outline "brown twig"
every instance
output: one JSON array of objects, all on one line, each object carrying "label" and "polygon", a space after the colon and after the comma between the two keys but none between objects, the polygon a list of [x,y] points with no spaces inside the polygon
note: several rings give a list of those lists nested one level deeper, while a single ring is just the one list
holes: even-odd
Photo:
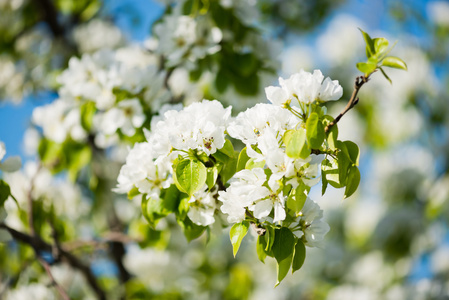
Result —
[{"label": "brown twig", "polygon": [[70,298],[62,286],[59,285],[54,278],[51,271],[50,266],[46,260],[41,257],[42,256],[37,255],[37,258],[41,265],[42,265],[51,281],[51,285],[54,286],[59,293],[62,299],[66,300],[70,300]]},{"label": "brown twig", "polygon": [[348,102],[343,111],[330,123],[325,127],[325,131],[326,133],[337,123],[338,123],[341,118],[360,101],[357,95],[361,87],[369,80],[369,76],[365,77],[366,76],[359,76],[355,79],[354,88],[351,97]]}]

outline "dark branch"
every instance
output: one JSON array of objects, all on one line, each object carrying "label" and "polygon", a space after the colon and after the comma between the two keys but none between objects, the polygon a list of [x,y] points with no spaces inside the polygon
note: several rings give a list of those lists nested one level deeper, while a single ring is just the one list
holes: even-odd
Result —
[{"label": "dark branch", "polygon": [[[60,260],[67,263],[75,269],[76,269],[83,273],[88,283],[94,291],[99,299],[106,299],[106,294],[98,284],[95,277],[92,272],[90,268],[82,262],[75,256],[61,248],[59,249],[60,255]],[[31,236],[11,228],[4,223],[0,223],[0,228],[7,230],[15,240],[31,246],[34,250],[38,257],[40,257],[40,253],[47,252],[51,253],[53,249],[52,245],[47,243],[37,236]]]},{"label": "dark branch", "polygon": [[43,15],[44,20],[48,25],[49,26],[52,33],[53,33],[54,37],[63,37],[65,31],[63,27],[59,24],[58,19],[58,13],[54,5],[51,0],[35,0],[35,2],[39,7]]}]

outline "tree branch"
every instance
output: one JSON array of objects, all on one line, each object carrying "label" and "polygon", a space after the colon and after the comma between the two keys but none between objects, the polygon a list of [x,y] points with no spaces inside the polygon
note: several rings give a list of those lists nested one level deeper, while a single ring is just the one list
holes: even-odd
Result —
[{"label": "tree branch", "polygon": [[50,266],[47,261],[45,261],[42,257],[38,255],[37,258],[40,263],[44,268],[47,274],[51,281],[51,284],[56,288],[60,295],[62,299],[66,300],[70,300],[69,296],[68,295],[64,289],[57,283],[53,276],[51,272]]},{"label": "tree branch", "polygon": [[[60,247],[59,252],[61,261],[65,262],[82,273],[86,279],[88,283],[94,291],[98,299],[105,300],[106,298],[106,294],[98,284],[95,277],[92,272],[90,268],[82,262],[75,256]],[[7,230],[15,240],[19,241],[32,247],[39,258],[40,257],[39,253],[45,252],[49,252],[51,253],[53,249],[52,245],[47,243],[37,236],[33,236],[23,233],[12,228],[3,223],[0,223],[0,228]],[[59,260],[56,260],[57,263]]]},{"label": "tree branch", "polygon": [[341,118],[351,109],[359,102],[359,97],[358,99],[357,95],[361,87],[369,80],[369,75],[368,77],[362,76],[358,76],[355,80],[353,93],[352,93],[351,97],[343,111],[330,123],[325,127],[325,131],[326,133],[337,123],[338,123]]},{"label": "tree branch", "polygon": [[59,24],[58,19],[58,13],[56,9],[51,0],[37,0],[34,2],[36,2],[40,9],[43,14],[44,21],[47,23],[54,37],[58,38],[59,37],[63,37],[65,31],[63,27]]}]

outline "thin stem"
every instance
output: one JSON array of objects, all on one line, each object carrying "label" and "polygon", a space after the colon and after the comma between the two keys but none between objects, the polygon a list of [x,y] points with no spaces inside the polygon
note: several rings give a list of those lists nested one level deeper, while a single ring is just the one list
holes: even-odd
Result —
[{"label": "thin stem", "polygon": [[367,82],[368,82],[370,74],[367,77],[363,76],[359,76],[355,79],[354,88],[352,95],[344,109],[334,120],[325,127],[325,131],[326,133],[337,123],[338,123],[341,118],[360,101],[357,95],[361,87]]},{"label": "thin stem", "polygon": [[51,281],[51,283],[56,289],[59,293],[62,299],[66,300],[70,300],[70,299],[64,288],[59,285],[54,278],[51,271],[50,266],[47,261],[44,260],[41,256],[37,256],[37,258],[41,265],[42,265]]}]

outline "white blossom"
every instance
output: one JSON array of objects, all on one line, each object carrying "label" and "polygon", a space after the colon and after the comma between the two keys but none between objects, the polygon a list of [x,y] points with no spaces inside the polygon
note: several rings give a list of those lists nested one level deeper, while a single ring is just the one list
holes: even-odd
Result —
[{"label": "white blossom", "polygon": [[292,223],[288,226],[298,238],[302,238],[304,235],[305,241],[305,245],[312,247],[321,247],[324,237],[330,229],[329,225],[324,221],[322,220],[323,216],[323,212],[320,208],[319,205],[308,197],[300,213],[298,218]]},{"label": "white blossom", "polygon": [[292,75],[287,79],[279,78],[279,82],[280,86],[270,86],[265,89],[267,99],[275,105],[281,106],[288,105],[299,105],[300,103],[309,104],[318,101],[324,101],[337,100],[341,98],[343,91],[337,80],[331,80],[328,76],[325,80],[320,70],[315,70],[312,74],[301,69],[300,72]]},{"label": "white blossom", "polygon": [[216,205],[215,197],[217,194],[216,188],[211,191],[209,191],[206,186],[204,189],[197,192],[189,199],[189,210],[187,215],[191,219],[193,223],[203,226],[207,226],[212,224],[216,221],[214,217]]},{"label": "white blossom", "polygon": [[175,14],[164,17],[163,22],[155,25],[154,30],[158,39],[158,43],[156,49],[157,53],[166,55],[168,66],[175,66],[183,64],[188,68],[193,68],[196,60],[203,58],[207,55],[215,53],[221,49],[219,43],[222,39],[222,33],[220,29],[212,24],[208,18],[204,17],[198,17],[194,18],[186,15],[181,15],[176,11]]},{"label": "white blossom", "polygon": [[167,188],[172,184],[172,179],[169,175],[172,166],[162,161],[155,162],[152,146],[148,143],[137,143],[130,151],[126,159],[126,164],[122,166],[118,179],[118,184],[114,191],[120,193],[126,193],[134,187],[138,189],[140,193],[145,194],[155,199],[159,199],[162,188]]},{"label": "white blossom", "polygon": [[62,143],[69,137],[77,141],[82,141],[88,136],[81,124],[81,119],[79,107],[74,103],[67,99],[60,98],[49,104],[43,106],[37,107],[33,110],[32,119],[33,123],[43,128],[44,136],[58,143]]},{"label": "white blossom", "polygon": [[232,223],[243,219],[245,214],[245,207],[254,212],[254,217],[261,219],[267,217],[274,208],[274,222],[284,220],[286,216],[284,205],[285,199],[281,191],[278,195],[276,185],[268,187],[264,186],[267,178],[263,169],[259,168],[255,168],[251,170],[242,170],[235,174],[229,188],[224,192],[219,192],[219,196],[218,200],[222,201],[221,211],[228,215],[228,222]]},{"label": "white blossom", "polygon": [[97,126],[98,131],[101,131],[108,135],[114,134],[119,128],[126,136],[131,136],[135,134],[135,128],[140,128],[143,124],[146,118],[142,106],[140,102],[136,97],[132,99],[128,99],[121,101],[114,107],[107,111],[103,114],[97,114],[94,119],[94,122]]},{"label": "white blossom", "polygon": [[260,136],[263,135],[267,128],[269,128],[274,131],[277,135],[282,136],[286,130],[294,128],[300,121],[300,120],[287,110],[277,106],[269,104],[257,104],[253,107],[248,109],[244,112],[240,113],[233,122],[231,122],[227,129],[230,136],[234,138],[239,139],[248,146],[256,144]]},{"label": "white blossom", "polygon": [[164,119],[157,123],[150,137],[149,141],[154,147],[156,155],[168,155],[171,149],[188,151],[190,149],[196,149],[204,152],[209,155],[214,153],[223,147],[225,142],[225,132],[231,112],[231,107],[224,109],[220,102],[213,100],[214,101],[203,100],[202,102],[194,103],[180,111],[172,110],[165,112]]}]

